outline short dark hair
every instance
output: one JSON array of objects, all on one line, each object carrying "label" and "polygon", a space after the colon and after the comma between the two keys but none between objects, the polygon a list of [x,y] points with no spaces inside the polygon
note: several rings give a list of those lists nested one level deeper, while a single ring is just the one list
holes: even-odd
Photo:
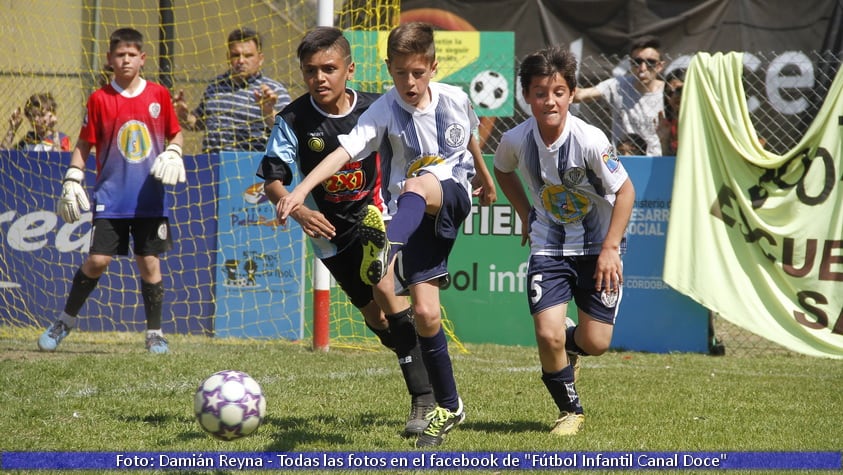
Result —
[{"label": "short dark hair", "polygon": [[236,29],[229,34],[227,40],[227,44],[229,47],[234,43],[247,42],[251,41],[256,44],[258,51],[262,51],[262,40],[260,34],[254,29],[247,27],[243,27]]},{"label": "short dark hair", "polygon": [[111,33],[110,38],[109,51],[113,52],[121,43],[125,43],[129,45],[134,46],[141,51],[143,50],[143,43],[144,41],[143,36],[139,31],[132,28],[120,28]]},{"label": "short dark hair", "polygon": [[652,48],[659,52],[661,57],[661,41],[657,37],[650,35],[646,35],[633,39],[629,51],[630,55],[636,51],[648,48]]},{"label": "short dark hair", "polygon": [[333,27],[321,26],[312,29],[306,33],[297,48],[297,56],[300,62],[306,57],[321,51],[336,48],[343,56],[347,58],[347,62],[351,63],[351,48],[349,43],[343,34],[342,30]]},{"label": "short dark hair", "polygon": [[557,46],[550,46],[530,54],[523,59],[520,66],[518,75],[521,82],[522,91],[524,95],[528,94],[531,81],[534,77],[544,77],[559,74],[565,81],[570,91],[573,91],[577,86],[576,76],[577,64],[576,56],[568,50]]}]

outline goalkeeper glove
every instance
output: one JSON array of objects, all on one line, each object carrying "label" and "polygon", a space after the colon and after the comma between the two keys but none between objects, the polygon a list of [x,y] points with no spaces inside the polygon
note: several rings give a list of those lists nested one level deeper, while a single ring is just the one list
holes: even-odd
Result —
[{"label": "goalkeeper glove", "polygon": [[156,157],[152,168],[150,174],[166,185],[174,185],[177,183],[185,183],[186,177],[181,147],[176,144],[170,144],[164,151]]},{"label": "goalkeeper glove", "polygon": [[70,167],[66,173],[62,183],[62,191],[57,210],[66,223],[73,223],[80,219],[80,209],[87,212],[90,208],[90,204],[87,196],[81,184],[84,179],[84,171],[76,167]]}]

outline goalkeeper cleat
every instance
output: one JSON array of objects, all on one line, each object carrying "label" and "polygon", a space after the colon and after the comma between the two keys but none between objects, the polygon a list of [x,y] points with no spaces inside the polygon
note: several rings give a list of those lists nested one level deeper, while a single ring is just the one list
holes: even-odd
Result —
[{"label": "goalkeeper cleat", "polygon": [[441,445],[446,434],[459,424],[463,422],[466,417],[463,404],[461,399],[459,399],[459,405],[455,413],[444,408],[438,406],[428,413],[425,417],[429,422],[426,428],[416,441],[416,447],[431,447]]},{"label": "goalkeeper cleat", "polygon": [[165,354],[169,352],[168,342],[163,336],[163,335],[157,332],[149,332],[146,336],[145,344],[146,348],[150,353],[159,354]]},{"label": "goalkeeper cleat", "polygon": [[431,394],[420,395],[412,397],[412,403],[409,415],[402,436],[407,438],[420,436],[427,427],[428,422],[425,416],[436,408],[436,403],[431,392]]},{"label": "goalkeeper cleat", "polygon": [[550,432],[555,435],[564,436],[575,435],[580,431],[584,423],[584,414],[578,414],[564,411],[559,413],[559,417],[555,422],[553,427]]},{"label": "goalkeeper cleat", "polygon": [[55,351],[60,342],[69,334],[72,328],[63,321],[61,320],[56,320],[39,338],[37,343],[40,350],[45,351]]},{"label": "goalkeeper cleat", "polygon": [[389,253],[389,243],[386,236],[386,230],[381,211],[373,205],[369,205],[365,216],[360,227],[360,233],[363,246],[363,256],[360,271],[361,280],[368,285],[375,285],[383,278],[387,271],[387,257]]}]

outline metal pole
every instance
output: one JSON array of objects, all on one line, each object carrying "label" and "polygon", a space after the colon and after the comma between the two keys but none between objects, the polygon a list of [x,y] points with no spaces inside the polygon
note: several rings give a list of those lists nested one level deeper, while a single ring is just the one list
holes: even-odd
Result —
[{"label": "metal pole", "polygon": [[174,36],[174,21],[173,0],[159,0],[159,14],[160,18],[159,29],[159,82],[170,90],[173,86],[173,72]]}]

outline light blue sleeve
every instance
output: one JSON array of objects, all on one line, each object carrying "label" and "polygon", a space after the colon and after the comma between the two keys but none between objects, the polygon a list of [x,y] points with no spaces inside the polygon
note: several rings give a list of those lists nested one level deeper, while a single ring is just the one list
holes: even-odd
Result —
[{"label": "light blue sleeve", "polygon": [[267,143],[265,156],[277,158],[292,166],[296,161],[298,146],[298,139],[294,132],[287,122],[280,116],[276,116],[274,125]]}]

